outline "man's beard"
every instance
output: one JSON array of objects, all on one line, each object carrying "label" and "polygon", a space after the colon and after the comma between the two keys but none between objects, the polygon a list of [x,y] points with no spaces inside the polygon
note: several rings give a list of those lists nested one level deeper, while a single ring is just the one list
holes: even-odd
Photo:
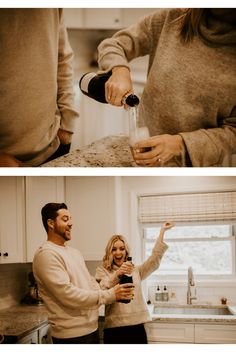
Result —
[{"label": "man's beard", "polygon": [[61,237],[66,241],[68,241],[72,238],[69,236],[67,236],[67,234],[68,230],[64,231],[62,231],[56,227],[54,230],[55,233]]}]

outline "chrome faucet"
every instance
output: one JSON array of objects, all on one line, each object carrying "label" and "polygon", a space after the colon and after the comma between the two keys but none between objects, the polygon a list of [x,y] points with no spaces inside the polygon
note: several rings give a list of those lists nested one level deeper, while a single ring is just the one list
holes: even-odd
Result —
[{"label": "chrome faucet", "polygon": [[195,292],[194,293],[194,297],[192,294],[192,287],[196,286],[195,285],[193,274],[193,270],[192,267],[189,267],[188,270],[188,281],[187,298],[187,304],[191,305],[193,299],[197,299],[196,292],[196,288],[194,288]]}]

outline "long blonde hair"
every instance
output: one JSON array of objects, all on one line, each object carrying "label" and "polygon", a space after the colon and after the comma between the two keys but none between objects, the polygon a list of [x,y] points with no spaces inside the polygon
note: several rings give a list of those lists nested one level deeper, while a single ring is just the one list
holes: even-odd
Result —
[{"label": "long blonde hair", "polygon": [[125,260],[127,260],[127,258],[130,254],[130,250],[127,242],[124,236],[120,235],[113,235],[108,242],[106,247],[105,250],[105,254],[103,258],[103,264],[104,268],[110,271],[111,269],[112,271],[113,261],[113,257],[112,252],[114,245],[114,243],[118,241],[122,241],[124,244],[124,245],[126,252],[126,256]]},{"label": "long blonde hair", "polygon": [[198,36],[199,34],[200,25],[204,22],[207,15],[207,13],[208,9],[204,8],[190,8],[186,9],[183,9],[183,15],[182,15],[176,20],[179,21],[179,32],[180,38],[186,43],[190,43],[194,36]]}]

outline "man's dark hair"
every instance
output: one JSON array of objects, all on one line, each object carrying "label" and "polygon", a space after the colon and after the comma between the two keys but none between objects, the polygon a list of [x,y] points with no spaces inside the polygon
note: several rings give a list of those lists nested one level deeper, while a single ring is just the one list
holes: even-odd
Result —
[{"label": "man's dark hair", "polygon": [[64,203],[47,203],[41,210],[42,222],[47,233],[48,231],[48,226],[47,221],[50,219],[55,220],[58,215],[58,210],[63,209],[68,209],[66,204]]}]

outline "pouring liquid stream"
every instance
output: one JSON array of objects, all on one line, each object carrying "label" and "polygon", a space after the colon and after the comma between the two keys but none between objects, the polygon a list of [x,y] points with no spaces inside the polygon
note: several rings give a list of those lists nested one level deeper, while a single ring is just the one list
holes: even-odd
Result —
[{"label": "pouring liquid stream", "polygon": [[[138,142],[142,140],[144,140],[150,137],[148,128],[144,126],[145,127],[138,127],[137,125],[137,121],[138,107],[136,106],[129,108],[129,142],[131,147],[132,147]],[[150,151],[152,149],[150,148],[144,148],[142,152]]]}]

